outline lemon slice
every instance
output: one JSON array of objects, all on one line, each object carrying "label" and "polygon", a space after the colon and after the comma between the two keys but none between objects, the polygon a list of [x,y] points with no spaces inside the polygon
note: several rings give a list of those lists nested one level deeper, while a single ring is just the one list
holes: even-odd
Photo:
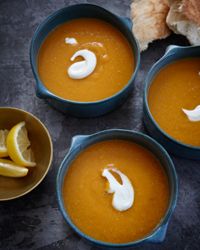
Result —
[{"label": "lemon slice", "polygon": [[1,159],[0,160],[0,175],[10,177],[23,177],[27,175],[28,171],[28,169],[24,167],[21,167],[17,165],[13,162],[9,160]]},{"label": "lemon slice", "polygon": [[0,130],[0,157],[4,157],[8,156],[8,153],[6,145],[6,138],[8,134],[9,131],[7,130]]},{"label": "lemon slice", "polygon": [[28,135],[27,130],[25,126],[25,122],[20,122],[12,128],[8,134],[6,141],[7,149],[8,149],[8,153],[11,159],[16,163],[22,166],[30,167],[34,167],[36,164],[34,161],[34,159],[32,151],[30,148],[30,142],[28,138]]}]

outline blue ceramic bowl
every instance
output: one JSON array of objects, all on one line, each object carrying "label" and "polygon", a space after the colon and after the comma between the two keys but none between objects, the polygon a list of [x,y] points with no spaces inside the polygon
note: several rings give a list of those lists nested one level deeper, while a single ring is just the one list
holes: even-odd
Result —
[{"label": "blue ceramic bowl", "polygon": [[154,64],[150,70],[145,80],[144,99],[144,104],[143,108],[144,114],[144,124],[150,135],[154,138],[166,148],[169,152],[178,156],[190,159],[200,159],[200,147],[191,146],[180,142],[176,140],[169,135],[164,132],[159,126],[154,119],[150,111],[148,104],[148,92],[153,79],[159,72],[163,68],[170,63],[180,59],[187,58],[196,57],[200,57],[200,46],[186,46],[186,47],[171,45],[167,49],[163,57]]},{"label": "blue ceramic bowl", "polygon": [[[91,243],[97,246],[102,247],[113,249],[114,248],[127,248],[147,242],[158,243],[163,241],[165,237],[169,221],[172,213],[176,205],[177,200],[178,188],[178,184],[176,172],[173,163],[165,149],[154,140],[148,136],[141,133],[130,131],[128,130],[115,129],[111,130],[106,130],[95,134],[83,136],[79,135],[72,138],[71,146],[68,153],[65,157],[59,169],[57,176],[57,180],[56,184],[58,204],[62,214],[65,220],[74,230],[78,234]],[[169,180],[170,190],[170,200],[168,208],[165,215],[157,226],[150,234],[139,240],[122,244],[118,244],[108,243],[96,240],[86,235],[77,228],[73,223],[66,211],[64,205],[62,194],[63,185],[64,179],[70,166],[72,162],[77,156],[79,153],[89,146],[95,143],[106,140],[110,140],[111,139],[121,139],[125,140],[132,141],[146,148],[152,152],[160,161],[167,175]]]},{"label": "blue ceramic bowl", "polygon": [[[132,33],[131,29],[132,25],[131,21],[127,18],[118,16],[98,6],[89,4],[82,4],[78,5],[75,5],[61,9],[57,11],[52,14],[40,24],[35,33],[32,39],[30,50],[30,60],[32,69],[36,82],[36,95],[40,98],[45,99],[48,103],[62,112],[72,115],[80,117],[93,117],[102,115],[113,110],[124,102],[129,94],[133,88],[135,77],[139,67],[140,61],[140,54],[138,45]],[[84,17],[93,18],[98,18],[110,23],[118,29],[126,38],[130,44],[134,54],[135,65],[135,69],[133,73],[131,78],[125,87],[120,91],[114,95],[108,98],[99,101],[93,102],[80,102],[72,101],[59,97],[52,93],[45,87],[40,79],[38,72],[37,65],[37,58],[40,47],[44,40],[53,29],[59,25],[70,20]]]}]

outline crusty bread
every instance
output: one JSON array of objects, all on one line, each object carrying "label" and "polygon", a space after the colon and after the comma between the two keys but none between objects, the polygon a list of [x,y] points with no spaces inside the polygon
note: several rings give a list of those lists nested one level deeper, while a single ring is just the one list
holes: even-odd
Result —
[{"label": "crusty bread", "polygon": [[200,27],[200,0],[183,0],[182,5],[182,9],[183,13],[187,18],[189,20],[195,23]]},{"label": "crusty bread", "polygon": [[189,41],[192,45],[200,45],[200,0],[169,0],[170,9],[168,14],[167,17],[166,21],[170,29],[172,29],[175,33],[185,35]]},{"label": "crusty bread", "polygon": [[166,24],[166,17],[168,13],[169,9],[168,0],[133,0],[132,4],[131,5],[131,15],[133,23],[133,32],[139,43],[141,51],[147,49],[149,43],[150,43],[155,40],[165,38],[170,34],[170,31]]}]

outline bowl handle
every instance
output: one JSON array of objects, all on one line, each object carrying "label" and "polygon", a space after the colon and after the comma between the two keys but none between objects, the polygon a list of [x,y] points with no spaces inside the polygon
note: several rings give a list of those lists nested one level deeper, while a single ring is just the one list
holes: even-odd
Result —
[{"label": "bowl handle", "polygon": [[153,235],[150,236],[147,240],[147,242],[154,243],[160,243],[164,241],[166,234],[168,226],[168,221],[167,223],[161,226],[155,231]]},{"label": "bowl handle", "polygon": [[177,51],[186,50],[184,49],[198,48],[200,47],[199,45],[187,46],[171,45],[169,45],[166,49],[165,53],[164,53],[163,57],[175,54]]},{"label": "bowl handle", "polygon": [[171,45],[167,46],[167,47],[164,54],[163,55],[152,67],[153,67],[158,64],[161,62],[159,61],[161,61],[167,57],[174,54],[178,51],[183,49],[191,47],[192,46],[182,46],[174,45]]},{"label": "bowl handle", "polygon": [[90,136],[86,135],[75,135],[77,136],[73,136],[72,139],[71,144],[69,149],[68,154],[72,152],[75,148],[79,147],[83,142],[84,141]]},{"label": "bowl handle", "polygon": [[164,52],[164,56],[172,55],[173,54],[177,52],[177,51],[182,49],[186,47],[185,46],[171,45],[169,45],[166,49],[165,54]]},{"label": "bowl handle", "polygon": [[130,30],[132,30],[132,24],[133,26],[132,21],[130,18],[126,17],[121,17],[121,19]]}]

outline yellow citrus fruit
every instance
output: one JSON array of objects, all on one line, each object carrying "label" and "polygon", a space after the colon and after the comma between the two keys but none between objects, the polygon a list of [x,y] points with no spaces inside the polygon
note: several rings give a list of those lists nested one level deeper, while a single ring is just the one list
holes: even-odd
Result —
[{"label": "yellow citrus fruit", "polygon": [[20,122],[12,128],[8,134],[6,141],[7,149],[8,149],[8,153],[11,159],[16,163],[22,166],[29,167],[33,167],[37,164],[34,161],[33,153],[30,147],[30,142],[28,138],[28,135],[27,130],[25,126],[25,122]]},{"label": "yellow citrus fruit", "polygon": [[6,138],[8,134],[9,131],[7,130],[0,130],[0,157],[4,157],[8,156],[8,153],[6,145]]},{"label": "yellow citrus fruit", "polygon": [[27,175],[28,171],[28,169],[27,168],[16,165],[15,163],[9,160],[4,159],[0,159],[0,175],[10,177],[23,177]]}]

